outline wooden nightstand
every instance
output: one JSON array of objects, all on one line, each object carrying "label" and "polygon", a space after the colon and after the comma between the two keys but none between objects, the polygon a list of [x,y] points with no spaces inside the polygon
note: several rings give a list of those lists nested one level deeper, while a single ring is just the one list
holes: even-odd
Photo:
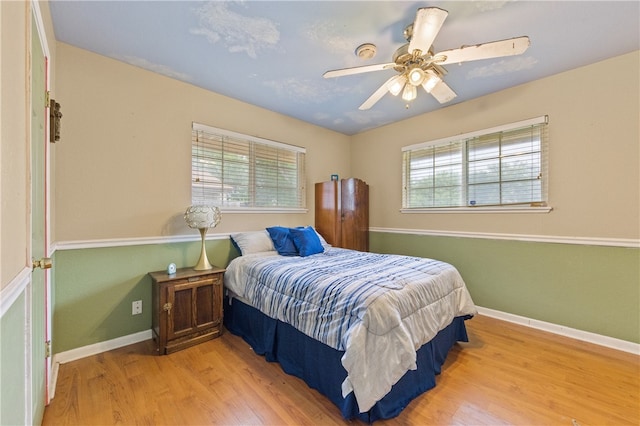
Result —
[{"label": "wooden nightstand", "polygon": [[157,345],[158,354],[168,354],[187,347],[218,337],[222,334],[223,300],[223,278],[225,269],[215,268],[203,271],[197,271],[192,268],[182,268],[170,275],[163,271],[150,272],[152,283],[152,325],[153,337]]}]

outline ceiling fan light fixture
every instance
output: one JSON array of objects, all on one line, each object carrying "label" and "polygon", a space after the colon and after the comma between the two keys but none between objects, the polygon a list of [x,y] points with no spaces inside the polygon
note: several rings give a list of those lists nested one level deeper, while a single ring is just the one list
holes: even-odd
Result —
[{"label": "ceiling fan light fixture", "polygon": [[397,96],[402,90],[405,85],[406,81],[407,80],[405,76],[401,74],[402,75],[397,75],[390,80],[387,85],[387,88],[389,91],[393,96]]},{"label": "ceiling fan light fixture", "polygon": [[411,84],[415,86],[419,86],[420,85],[424,82],[427,75],[424,70],[419,67],[414,67],[416,68],[411,69],[408,74],[408,79]]},{"label": "ceiling fan light fixture", "polygon": [[[393,69],[398,73],[387,79],[358,109],[367,111],[387,93],[397,96],[402,92],[402,99],[407,103],[417,98],[417,86],[422,86],[424,90],[442,104],[449,102],[458,95],[443,81],[447,73],[444,65],[522,54],[530,45],[529,37],[525,36],[456,48],[434,53],[433,43],[448,15],[446,10],[435,7],[422,7],[417,10],[414,22],[406,27],[404,33],[407,43],[399,47],[392,55],[392,62],[332,70],[325,72],[322,77],[328,78]],[[377,47],[369,42],[358,46],[355,53],[361,59],[371,58],[375,53]]]},{"label": "ceiling fan light fixture", "polygon": [[402,99],[408,102],[412,101],[413,100],[417,97],[417,91],[416,86],[415,86],[411,84],[406,84],[408,85],[405,85],[402,97]]}]

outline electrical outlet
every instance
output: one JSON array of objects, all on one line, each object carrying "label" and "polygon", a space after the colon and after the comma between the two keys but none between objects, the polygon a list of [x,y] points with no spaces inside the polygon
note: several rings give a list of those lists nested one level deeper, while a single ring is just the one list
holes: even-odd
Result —
[{"label": "electrical outlet", "polygon": [[140,300],[136,301],[133,301],[132,304],[132,315],[137,315],[142,313],[142,301]]}]

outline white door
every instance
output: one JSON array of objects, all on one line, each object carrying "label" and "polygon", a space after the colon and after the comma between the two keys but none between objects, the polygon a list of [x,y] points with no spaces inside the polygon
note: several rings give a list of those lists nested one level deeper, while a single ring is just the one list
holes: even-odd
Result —
[{"label": "white door", "polygon": [[50,275],[49,264],[45,259],[49,258],[48,187],[48,133],[49,118],[46,92],[48,91],[48,62],[46,54],[47,50],[39,9],[35,8],[32,19],[31,90],[31,250],[34,267],[32,275],[30,314],[31,338],[31,377],[32,413],[36,418],[44,412],[44,405],[49,403],[48,387],[51,359],[46,352],[47,343],[50,339]]}]

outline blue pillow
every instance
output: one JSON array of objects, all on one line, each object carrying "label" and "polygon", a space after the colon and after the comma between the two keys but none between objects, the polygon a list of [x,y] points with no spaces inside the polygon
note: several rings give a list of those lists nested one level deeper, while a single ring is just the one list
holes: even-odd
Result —
[{"label": "blue pillow", "polygon": [[290,229],[289,232],[294,244],[298,251],[299,255],[303,257],[324,252],[324,248],[315,230],[311,226],[304,228]]},{"label": "blue pillow", "polygon": [[276,250],[280,255],[287,256],[297,256],[298,252],[290,235],[290,229],[285,227],[277,226],[273,227],[266,228],[266,229],[274,245]]}]

